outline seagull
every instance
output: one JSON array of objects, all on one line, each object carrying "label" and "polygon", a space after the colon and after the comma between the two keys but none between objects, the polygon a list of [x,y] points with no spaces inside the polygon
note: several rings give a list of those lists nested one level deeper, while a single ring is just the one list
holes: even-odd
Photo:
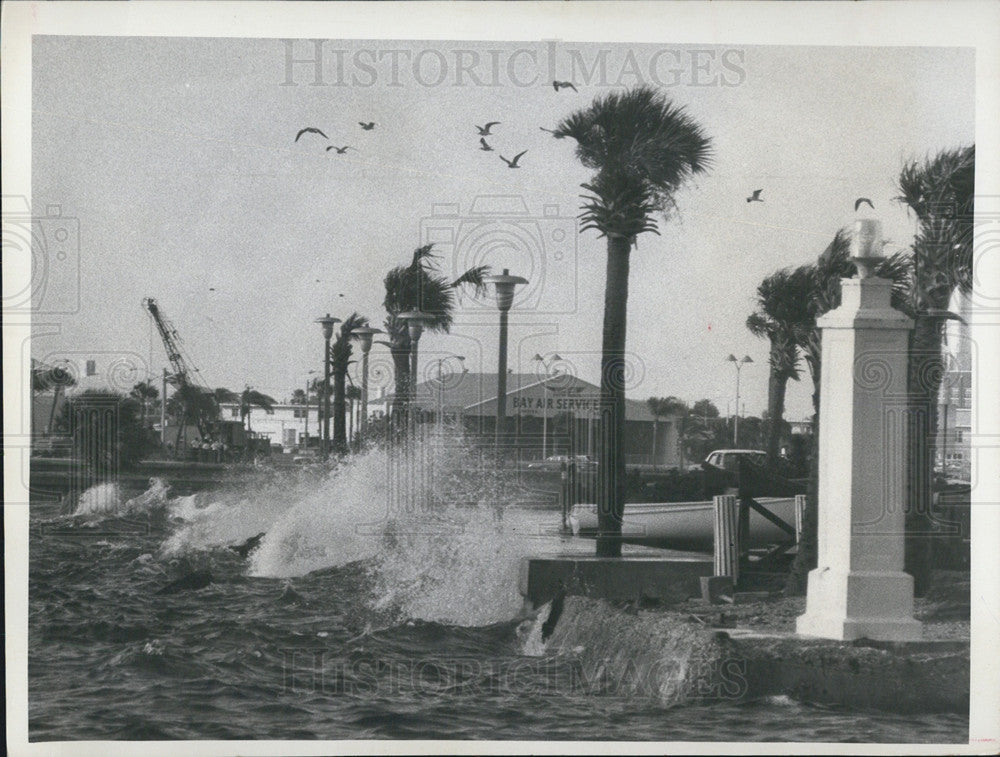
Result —
[{"label": "seagull", "polygon": [[491,128],[496,125],[500,125],[501,122],[489,122],[480,128],[477,124],[475,128],[477,129],[480,136],[487,136],[491,135]]},{"label": "seagull", "polygon": [[750,197],[746,198],[746,203],[755,202],[763,202],[763,200],[760,196],[763,190],[764,189],[756,189]]},{"label": "seagull", "polygon": [[872,202],[869,198],[864,197],[860,197],[855,201],[854,208],[857,213],[859,208],[862,203],[867,203],[874,211],[874,206]]},{"label": "seagull", "polygon": [[337,154],[344,154],[349,149],[357,149],[349,146],[338,147],[331,145],[326,148],[327,153],[332,150],[336,150]]},{"label": "seagull", "polygon": [[483,151],[493,151],[493,148],[486,142],[485,138],[481,137],[480,142],[481,142],[481,146],[479,149]]},{"label": "seagull", "polygon": [[359,122],[359,124],[363,130],[369,131],[374,129],[376,125],[376,122]]},{"label": "seagull", "polygon": [[518,160],[528,151],[526,150],[514,156],[512,160],[507,159],[501,155],[499,157],[507,164],[510,169],[519,168]]},{"label": "seagull", "polygon": [[296,135],[295,142],[298,142],[300,137],[304,134],[309,133],[314,133],[319,135],[326,139],[328,139],[327,135],[319,129],[314,127],[307,127],[300,130]]},{"label": "seagull", "polygon": [[577,88],[571,82],[565,81],[553,81],[552,83],[555,91],[558,92],[562,88],[571,88],[574,92],[578,92]]}]

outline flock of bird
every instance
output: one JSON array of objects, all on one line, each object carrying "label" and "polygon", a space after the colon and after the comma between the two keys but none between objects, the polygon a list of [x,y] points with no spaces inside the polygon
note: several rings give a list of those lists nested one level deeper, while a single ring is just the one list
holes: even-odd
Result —
[{"label": "flock of bird", "polygon": [[[481,126],[475,125],[479,138],[480,150],[484,152],[495,152],[494,148],[487,142],[486,137],[494,136],[493,128],[503,124],[498,121],[490,121]],[[498,153],[500,159],[511,169],[521,168],[519,161],[529,150],[523,150],[510,159]],[[297,143],[304,134],[315,134],[329,141],[329,137],[320,129],[315,127],[304,127],[297,132],[294,142]],[[555,93],[567,88],[579,93],[573,82],[553,80],[552,85]],[[338,146],[332,144],[325,148],[326,152],[334,151],[339,155],[343,155],[349,150],[359,151],[350,145]],[[762,197],[763,189],[756,189],[746,199],[746,203],[765,202]],[[855,213],[862,204],[867,203],[874,211],[874,206],[871,200],[865,197],[856,198],[854,205]],[[365,131],[373,131],[378,123],[372,121],[368,122],[361,121],[357,124]],[[544,127],[538,127],[543,131],[553,135],[556,139],[562,139],[565,135]]]},{"label": "flock of bird", "polygon": [[[475,126],[479,136],[480,150],[486,152],[495,152],[494,148],[487,142],[486,137],[493,136],[492,128],[502,124],[498,121],[491,121],[481,126]],[[329,141],[329,137],[320,129],[316,127],[306,127],[299,130],[294,139],[295,144],[306,134],[314,134]],[[500,158],[510,169],[521,168],[519,161],[528,151],[524,150],[509,159],[500,154]],[[324,148],[326,152],[334,151],[338,155],[343,155],[349,150],[360,151],[351,145],[336,146],[331,144]],[[552,84],[554,91],[558,93],[562,89],[568,88],[578,92],[573,82],[553,80]],[[363,131],[372,131],[377,126],[376,122],[357,122]],[[550,129],[540,126],[541,130],[552,134],[557,138],[563,138],[563,136]]]}]

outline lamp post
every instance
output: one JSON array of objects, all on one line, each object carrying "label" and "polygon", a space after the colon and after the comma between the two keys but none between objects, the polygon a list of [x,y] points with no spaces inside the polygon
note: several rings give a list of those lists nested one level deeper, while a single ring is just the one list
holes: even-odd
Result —
[{"label": "lamp post", "polygon": [[322,433],[322,453],[324,458],[328,457],[330,436],[329,432],[330,408],[330,346],[334,325],[341,320],[331,316],[328,312],[325,317],[319,318],[315,322],[321,324],[325,343],[323,363],[324,367],[324,387]]},{"label": "lamp post", "polygon": [[539,363],[543,366],[545,373],[545,378],[542,382],[543,394],[543,437],[542,460],[547,459],[547,409],[549,370],[555,362],[561,360],[560,355],[554,354],[547,362],[540,354],[536,354],[532,360]]},{"label": "lamp post", "polygon": [[725,360],[733,363],[736,369],[736,397],[734,422],[733,443],[734,447],[738,447],[738,426],[740,410],[740,372],[743,365],[755,362],[747,355],[738,360],[732,353]]},{"label": "lamp post", "polygon": [[411,431],[415,431],[416,419],[416,396],[418,360],[418,345],[424,326],[434,321],[434,316],[418,310],[401,313],[398,317],[406,322],[411,345],[410,358],[410,380],[408,389],[409,411],[408,415]]},{"label": "lamp post", "polygon": [[528,283],[527,279],[517,276],[510,275],[509,269],[504,268],[502,274],[485,277],[483,282],[495,284],[497,306],[500,312],[500,329],[498,355],[497,394],[497,409],[495,435],[495,443],[498,450],[506,425],[506,396],[507,362],[508,315],[513,302],[513,298],[516,286]]},{"label": "lamp post", "polygon": [[372,347],[374,334],[383,333],[380,329],[372,327],[359,327],[352,332],[352,336],[358,339],[363,355],[362,361],[361,416],[358,429],[360,436],[364,440],[364,432],[367,420],[368,386],[369,354]]},{"label": "lamp post", "polygon": [[314,370],[309,370],[306,375],[306,379],[304,401],[305,415],[304,432],[305,446],[308,450],[309,428],[309,412],[310,408],[309,397],[309,381],[308,376],[318,373]]}]

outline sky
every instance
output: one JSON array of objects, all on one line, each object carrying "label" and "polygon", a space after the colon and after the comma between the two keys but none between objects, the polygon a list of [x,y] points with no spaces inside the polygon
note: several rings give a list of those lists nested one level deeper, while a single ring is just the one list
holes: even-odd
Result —
[{"label": "sky", "polygon": [[[560,354],[563,364],[586,381],[597,382],[603,309],[605,240],[577,229],[581,185],[591,174],[574,159],[572,140],[555,140],[542,131],[610,89],[651,83],[687,110],[713,140],[711,168],[678,193],[676,212],[658,222],[661,235],[643,234],[632,254],[628,315],[629,397],[711,398],[724,413],[735,405],[735,372],[727,354],[754,359],[741,373],[741,402],[746,414],[757,415],[767,406],[767,345],[744,326],[759,281],[779,268],[813,262],[838,229],[853,222],[855,197],[871,197],[892,249],[909,244],[915,225],[895,197],[894,182],[904,162],[974,141],[974,55],[968,49],[642,45],[322,40],[318,80],[315,42],[259,39],[71,37],[34,37],[32,100],[32,200],[34,213],[73,219],[70,254],[51,266],[34,328],[34,358],[97,359],[101,371],[135,365],[136,380],[161,373],[167,358],[141,302],[152,296],[171,320],[205,383],[287,397],[321,366],[322,336],[315,317],[359,313],[382,325],[383,276],[425,242],[436,241],[441,269],[449,275],[481,263],[529,278],[510,315],[510,368],[533,373],[532,356]],[[458,353],[472,372],[496,369],[497,313],[493,303],[463,294],[450,335],[427,334],[420,343],[421,366]],[[786,417],[799,420],[810,412],[810,381],[789,386]],[[488,139],[495,152],[482,152],[475,126],[500,121]],[[376,345],[371,357],[380,377],[387,375],[387,350]],[[499,159],[525,150],[520,169],[510,170]],[[552,89],[552,78],[574,82],[579,91]],[[330,140],[311,134],[294,137],[303,126],[320,127]],[[324,151],[328,144],[354,147],[343,155]],[[764,203],[745,202],[760,187]],[[376,121],[375,129],[363,132],[358,121]]]}]

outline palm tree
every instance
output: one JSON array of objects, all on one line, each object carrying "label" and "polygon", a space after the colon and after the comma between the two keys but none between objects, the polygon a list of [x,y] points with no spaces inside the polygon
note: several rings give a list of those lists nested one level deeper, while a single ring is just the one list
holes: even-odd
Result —
[{"label": "palm tree", "polygon": [[607,239],[607,257],[601,369],[602,442],[599,470],[597,556],[616,557],[621,555],[620,534],[625,495],[625,463],[623,444],[625,413],[625,359],[629,256],[639,234],[659,231],[653,215],[675,209],[675,193],[691,178],[707,169],[711,142],[702,129],[685,111],[651,88],[643,86],[625,92],[613,91],[599,97],[588,107],[575,112],[561,121],[553,133],[556,138],[572,137],[576,142],[576,157],[587,168],[596,171],[590,181],[582,185],[585,190],[581,231],[592,228]]},{"label": "palm tree", "polygon": [[[647,407],[654,416],[654,428],[652,452],[654,467],[657,466],[656,448],[658,433],[658,422],[661,417],[675,416],[679,419],[687,415],[688,409],[686,403],[674,396],[657,398],[650,396],[647,400]],[[680,439],[680,423],[677,424],[678,442]],[[683,449],[681,449],[682,461],[681,466],[683,469]]]},{"label": "palm tree", "polygon": [[345,396],[347,371],[351,362],[353,333],[357,329],[368,325],[368,319],[355,312],[342,322],[336,338],[331,346],[331,371],[333,375],[333,445],[337,452],[347,452],[346,420],[345,416],[346,408]]},{"label": "palm tree", "polygon": [[747,318],[746,325],[752,334],[769,340],[768,422],[769,426],[766,447],[768,465],[774,467],[778,460],[787,383],[789,379],[799,380],[799,350],[795,335],[809,316],[807,299],[811,281],[804,268],[793,269],[782,269],[766,277],[757,288],[757,310]]},{"label": "palm tree", "polygon": [[250,419],[252,407],[259,407],[265,410],[266,414],[273,414],[273,405],[277,403],[274,399],[267,395],[256,391],[247,386],[240,396],[240,414],[241,420],[245,420],[247,431],[251,431]]},{"label": "palm tree", "polygon": [[931,542],[926,535],[930,524],[925,515],[930,510],[934,447],[937,430],[937,403],[944,371],[942,348],[945,319],[957,317],[947,311],[956,289],[967,295],[972,289],[973,259],[972,230],[975,176],[975,145],[941,152],[920,162],[913,160],[904,166],[897,182],[901,195],[895,199],[906,204],[918,222],[917,232],[912,245],[912,275],[910,283],[909,304],[915,324],[910,339],[908,369],[908,459],[910,467],[907,488],[907,500],[911,505],[907,515],[906,569],[914,576],[916,593],[923,594],[929,580],[929,549]]},{"label": "palm tree", "polygon": [[130,396],[141,404],[141,418],[142,424],[145,428],[147,417],[147,410],[150,402],[156,400],[159,396],[159,391],[155,385],[150,381],[143,381],[135,384],[130,392]]},{"label": "palm tree", "polygon": [[488,265],[472,267],[452,282],[436,270],[432,243],[414,250],[410,264],[394,267],[384,278],[385,294],[384,304],[387,314],[384,324],[389,340],[386,344],[391,350],[395,373],[395,391],[392,404],[393,423],[399,423],[410,389],[410,356],[411,345],[406,320],[398,318],[401,313],[418,310],[428,314],[432,319],[424,326],[431,331],[448,333],[452,323],[455,304],[455,289],[463,285],[472,285],[479,294],[486,288],[483,280],[489,269]]},{"label": "palm tree", "polygon": [[348,436],[349,440],[355,440],[355,428],[360,429],[362,419],[355,420],[356,408],[360,407],[359,403],[362,397],[362,392],[360,388],[352,383],[351,385],[346,387],[345,392],[345,398],[348,404],[348,416],[350,419],[350,426]]}]

